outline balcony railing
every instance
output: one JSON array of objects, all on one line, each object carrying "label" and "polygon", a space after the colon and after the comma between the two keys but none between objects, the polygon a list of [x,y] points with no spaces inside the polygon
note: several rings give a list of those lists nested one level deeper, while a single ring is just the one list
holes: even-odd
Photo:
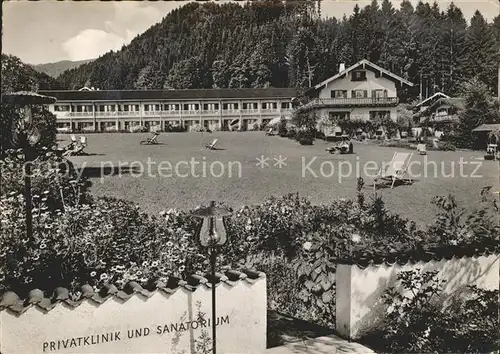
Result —
[{"label": "balcony railing", "polygon": [[274,113],[278,113],[278,109],[263,109],[262,108],[261,113],[265,114]]},{"label": "balcony railing", "polygon": [[58,118],[78,118],[76,117],[85,118],[94,118],[94,114],[96,118],[108,118],[131,117],[138,117],[142,116],[147,117],[162,117],[183,116],[187,117],[194,116],[217,116],[221,115],[223,116],[246,115],[257,115],[261,114],[265,115],[283,113],[288,113],[292,111],[292,109],[240,109],[228,109],[224,110],[179,110],[157,111],[107,111],[85,112],[54,112]]},{"label": "balcony railing", "polygon": [[[136,111],[117,111],[119,112],[114,112],[112,113],[116,113],[117,116],[136,116],[140,115],[140,112]],[[102,113],[106,113],[104,112],[99,112]]]},{"label": "balcony railing", "polygon": [[258,114],[259,110],[257,109],[242,109],[241,112],[243,114]]},{"label": "balcony railing", "polygon": [[63,116],[76,117],[92,117],[94,113],[92,112],[58,112],[55,114],[60,113],[70,113]]},{"label": "balcony railing", "polygon": [[314,99],[306,104],[299,108],[309,108],[329,106],[331,107],[338,106],[391,106],[399,104],[399,99],[396,97],[381,97],[379,98],[344,98]]},{"label": "balcony railing", "polygon": [[459,116],[456,114],[434,114],[433,116],[432,114],[431,120],[436,122],[445,121],[457,121],[459,120]]}]

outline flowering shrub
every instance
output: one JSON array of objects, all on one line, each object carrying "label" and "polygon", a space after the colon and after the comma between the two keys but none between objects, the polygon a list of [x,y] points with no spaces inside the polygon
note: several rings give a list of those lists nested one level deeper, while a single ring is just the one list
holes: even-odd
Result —
[{"label": "flowering shrub", "polygon": [[[44,147],[39,150],[38,155],[32,164],[31,173],[32,195],[39,195],[44,194],[46,199],[45,204],[51,210],[62,209],[66,206],[73,206],[79,204],[91,202],[91,196],[89,192],[90,182],[85,178],[79,175],[70,161],[60,156],[59,151],[53,147],[50,148]],[[25,162],[25,158],[22,149],[10,149],[5,152],[5,157],[0,160],[1,180],[0,196],[5,196],[11,193],[22,193],[24,190],[24,177],[23,166]]]},{"label": "flowering shrub", "polygon": [[371,344],[382,352],[409,353],[477,353],[492,352],[500,348],[498,338],[499,329],[498,304],[499,290],[492,291],[480,289],[474,286],[468,288],[471,294],[462,301],[457,300],[449,309],[441,310],[438,305],[438,300],[442,294],[442,280],[437,279],[435,271],[421,273],[419,269],[412,271],[403,271],[398,276],[399,285],[386,290],[383,296],[383,302],[388,306],[384,326],[373,335],[374,340]]},{"label": "flowering shrub", "polygon": [[92,205],[86,204],[66,207],[64,211],[50,211],[46,204],[48,197],[35,198],[35,206],[33,220],[34,240],[25,238],[24,222],[23,195],[12,193],[0,198],[0,209],[2,224],[0,243],[0,290],[13,290],[22,294],[34,288],[51,291],[58,286],[67,287],[74,291],[83,284],[88,283],[97,286],[107,283],[122,283],[130,280],[134,280],[146,286],[148,281],[152,281],[170,276],[184,277],[189,265],[188,259],[196,259],[196,248],[192,243],[192,236],[181,228],[171,228],[176,224],[150,217],[140,211],[130,203],[109,198],[99,199]]}]

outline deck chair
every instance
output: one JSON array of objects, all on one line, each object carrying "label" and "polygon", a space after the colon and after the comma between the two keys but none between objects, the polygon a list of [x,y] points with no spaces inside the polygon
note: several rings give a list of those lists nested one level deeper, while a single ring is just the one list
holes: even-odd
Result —
[{"label": "deck chair", "polygon": [[217,142],[218,144],[218,139],[214,139],[210,144],[205,145],[205,147],[211,150],[215,149]]},{"label": "deck chair", "polygon": [[[395,152],[391,161],[388,165],[382,167],[379,172],[374,179],[374,191],[376,188],[376,182],[380,179],[392,179],[391,188],[393,188],[396,180],[400,180],[403,181],[404,176],[407,175],[407,170],[412,157],[414,153]],[[411,177],[408,174],[408,179],[411,184],[412,182]]]},{"label": "deck chair", "polygon": [[425,155],[427,154],[426,145],[427,144],[417,144],[417,150],[419,155]]},{"label": "deck chair", "polygon": [[266,133],[267,136],[272,136],[274,135],[273,130],[273,128],[269,128],[267,132]]}]

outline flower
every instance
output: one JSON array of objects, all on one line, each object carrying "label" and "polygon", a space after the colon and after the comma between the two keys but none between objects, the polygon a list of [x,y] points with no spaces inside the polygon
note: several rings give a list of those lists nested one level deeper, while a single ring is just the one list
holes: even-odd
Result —
[{"label": "flower", "polygon": [[102,273],[100,276],[100,280],[107,280],[109,278],[107,274],[106,273]]},{"label": "flower", "polygon": [[93,270],[90,274],[91,277],[95,277],[97,273],[94,271]]},{"label": "flower", "polygon": [[312,243],[308,241],[306,241],[303,245],[304,250],[309,251],[311,249],[312,245]]},{"label": "flower", "polygon": [[357,243],[361,241],[361,236],[358,234],[352,234],[351,237],[351,241],[355,243]]}]

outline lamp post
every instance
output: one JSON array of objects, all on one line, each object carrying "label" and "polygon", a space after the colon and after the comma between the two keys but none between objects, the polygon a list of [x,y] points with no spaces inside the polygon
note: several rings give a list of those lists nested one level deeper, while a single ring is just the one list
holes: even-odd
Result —
[{"label": "lamp post", "polygon": [[39,131],[33,123],[32,118],[32,106],[54,103],[56,99],[52,97],[37,94],[37,93],[25,91],[21,91],[2,95],[2,103],[12,104],[23,109],[24,119],[15,122],[13,133],[13,143],[24,150],[25,161],[23,169],[24,179],[24,187],[26,222],[26,232],[28,240],[33,241],[32,210],[31,179],[31,163],[33,160],[33,149],[40,139],[41,135]]},{"label": "lamp post", "polygon": [[216,207],[214,201],[211,201],[209,207],[201,208],[193,212],[193,216],[204,219],[197,232],[198,243],[203,247],[209,249],[211,270],[212,284],[212,353],[216,354],[216,286],[215,288],[216,271],[217,247],[224,245],[228,241],[223,218],[231,214],[229,210],[222,208]]}]

